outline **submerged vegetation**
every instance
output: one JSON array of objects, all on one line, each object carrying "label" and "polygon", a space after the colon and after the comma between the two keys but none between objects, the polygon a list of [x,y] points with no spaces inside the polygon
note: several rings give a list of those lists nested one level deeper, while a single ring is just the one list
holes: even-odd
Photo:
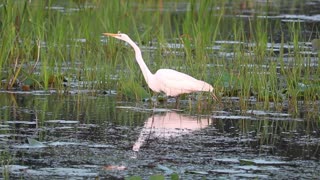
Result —
[{"label": "submerged vegetation", "polygon": [[[299,100],[303,100],[307,104],[313,104],[319,99],[320,87],[318,60],[317,53],[312,51],[311,40],[319,38],[319,23],[312,21],[302,21],[297,18],[289,18],[274,16],[280,12],[279,5],[286,6],[283,1],[276,1],[261,3],[250,1],[229,2],[224,0],[218,1],[191,1],[187,3],[177,0],[168,2],[138,1],[61,1],[55,0],[43,1],[39,0],[31,1],[10,1],[2,0],[1,4],[0,49],[1,89],[31,90],[36,89],[55,89],[59,92],[64,92],[70,89],[115,90],[120,98],[138,99],[150,97],[151,92],[147,89],[139,68],[134,60],[134,56],[131,48],[120,42],[102,37],[103,32],[115,32],[120,31],[129,34],[143,49],[143,57],[153,73],[160,68],[173,68],[208,82],[214,86],[218,95],[222,98],[238,96],[244,110],[252,98],[256,101],[262,102],[262,108],[274,108],[279,110],[284,102],[288,104],[290,111],[298,113],[297,105]],[[264,13],[259,15],[259,9]]]}]

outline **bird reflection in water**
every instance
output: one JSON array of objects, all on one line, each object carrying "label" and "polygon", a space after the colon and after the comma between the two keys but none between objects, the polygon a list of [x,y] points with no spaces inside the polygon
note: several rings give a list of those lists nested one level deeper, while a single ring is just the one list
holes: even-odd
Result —
[{"label": "bird reflection in water", "polygon": [[199,119],[198,117],[183,115],[177,113],[173,111],[170,111],[165,113],[159,114],[154,114],[150,117],[146,121],[142,130],[141,131],[138,139],[133,146],[133,151],[139,151],[141,147],[146,141],[146,140],[152,136],[154,137],[166,139],[179,136],[190,133],[194,131],[202,129],[207,127],[210,123],[210,119],[204,117]]}]

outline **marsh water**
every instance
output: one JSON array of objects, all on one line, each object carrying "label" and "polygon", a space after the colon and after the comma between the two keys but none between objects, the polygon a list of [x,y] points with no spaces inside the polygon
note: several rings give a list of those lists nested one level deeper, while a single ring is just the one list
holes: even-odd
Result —
[{"label": "marsh water", "polygon": [[[208,177],[208,179],[225,178],[260,178],[264,179],[275,178],[279,179],[296,178],[317,178],[319,174],[319,130],[317,124],[307,121],[305,114],[297,117],[285,112],[273,112],[256,109],[251,109],[244,112],[239,112],[239,105],[236,99],[226,99],[221,103],[214,104],[214,108],[201,113],[188,112],[189,105],[182,102],[182,109],[174,110],[174,104],[160,104],[158,108],[152,108],[151,103],[124,102],[118,101],[114,95],[90,94],[79,92],[72,94],[59,95],[54,92],[40,91],[27,93],[15,92],[1,92],[1,118],[6,120],[1,125],[1,151],[3,164],[2,171],[9,173],[11,177],[27,179],[42,178],[58,179],[63,178],[78,179],[86,178],[119,179],[134,175],[148,177],[154,174],[170,175],[175,172],[183,179]],[[6,160],[9,156],[11,161]]]},{"label": "marsh water", "polygon": [[[293,106],[287,99],[280,103],[268,102],[268,111],[264,102],[260,102],[254,95],[246,99],[242,99],[237,96],[220,94],[220,101],[213,101],[204,94],[197,93],[182,97],[179,108],[176,107],[174,98],[169,98],[155,103],[148,99],[140,100],[124,100],[117,95],[117,91],[113,89],[99,90],[83,89],[76,85],[83,83],[79,80],[65,91],[56,89],[23,91],[17,90],[0,90],[0,153],[2,178],[16,179],[123,179],[127,177],[138,176],[146,179],[157,174],[170,179],[174,173],[182,179],[320,179],[320,160],[319,100],[307,101],[300,99]],[[282,14],[274,14],[263,17],[271,21],[275,18],[287,22],[298,21],[303,23],[306,28],[305,35],[316,38],[318,34],[311,29],[319,26],[320,1],[305,1],[303,8],[282,5]],[[298,42],[304,49],[300,53],[309,57],[313,68],[318,68],[318,53],[312,49],[311,42]],[[173,12],[187,11],[187,3],[181,2],[178,9],[173,10],[170,3],[164,3],[164,9]],[[220,49],[223,45],[242,42],[217,41],[212,49]],[[278,52],[278,47],[276,42],[268,47],[268,51]],[[50,8],[64,11],[63,2],[59,2],[63,5]],[[254,11],[242,11],[244,19]],[[287,14],[291,8],[296,8],[296,14]],[[152,54],[153,47],[141,49]],[[293,60],[288,56],[285,61],[290,65]],[[222,56],[227,56],[231,52],[225,51]],[[153,11],[153,6],[145,11]],[[286,49],[290,50],[291,46],[287,46]]]}]

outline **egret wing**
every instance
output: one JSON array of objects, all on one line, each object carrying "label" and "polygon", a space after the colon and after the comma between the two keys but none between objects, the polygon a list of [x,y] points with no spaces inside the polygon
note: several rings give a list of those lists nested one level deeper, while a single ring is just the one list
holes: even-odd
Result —
[{"label": "egret wing", "polygon": [[172,96],[176,96],[183,93],[189,93],[195,91],[208,91],[208,86],[210,91],[210,86],[212,89],[212,86],[203,81],[198,80],[188,75],[174,70],[168,69],[161,69],[156,72],[155,76],[161,88],[161,91],[165,92],[167,95]]}]

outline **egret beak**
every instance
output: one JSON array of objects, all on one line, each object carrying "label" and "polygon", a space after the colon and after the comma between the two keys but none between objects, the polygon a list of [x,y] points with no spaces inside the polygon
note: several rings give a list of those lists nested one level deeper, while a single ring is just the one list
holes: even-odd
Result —
[{"label": "egret beak", "polygon": [[103,33],[104,36],[109,36],[114,37],[118,36],[118,34],[110,33]]}]

